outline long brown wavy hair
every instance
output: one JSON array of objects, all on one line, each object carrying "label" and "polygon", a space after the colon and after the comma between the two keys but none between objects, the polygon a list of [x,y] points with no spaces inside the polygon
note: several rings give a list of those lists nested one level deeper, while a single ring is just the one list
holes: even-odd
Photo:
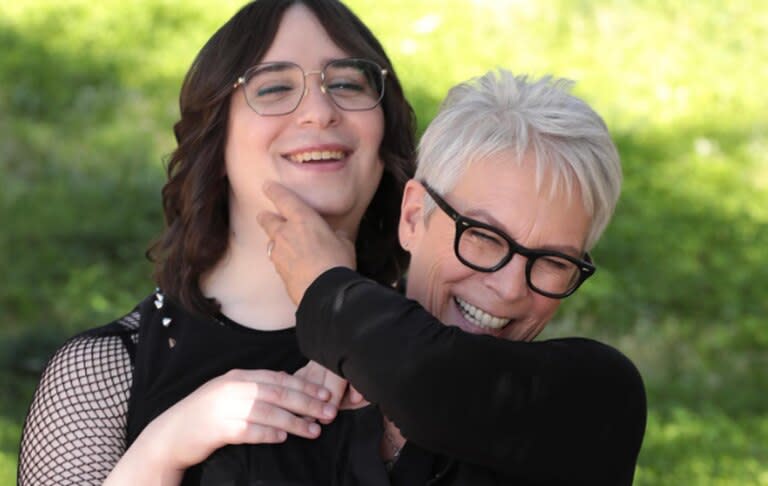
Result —
[{"label": "long brown wavy hair", "polygon": [[198,54],[184,80],[180,95],[180,120],[173,126],[178,148],[170,156],[167,168],[168,179],[162,190],[165,230],[146,252],[155,265],[155,280],[165,293],[190,311],[211,315],[219,309],[219,303],[202,295],[199,283],[202,275],[213,267],[225,253],[229,239],[229,182],[224,168],[230,100],[236,78],[261,60],[273,41],[284,13],[292,5],[303,4],[312,11],[336,45],[354,57],[371,59],[387,70],[385,93],[382,104],[386,126],[378,154],[384,163],[384,172],[376,192],[361,221],[356,244],[358,272],[388,286],[401,277],[407,266],[407,254],[398,245],[397,230],[403,186],[414,173],[415,118],[389,59],[378,41],[361,20],[344,5],[337,0],[257,0],[246,5],[213,35]]}]

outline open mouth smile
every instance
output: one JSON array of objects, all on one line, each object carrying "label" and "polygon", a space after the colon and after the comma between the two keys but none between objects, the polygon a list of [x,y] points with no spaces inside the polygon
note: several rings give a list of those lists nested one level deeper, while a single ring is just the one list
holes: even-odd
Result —
[{"label": "open mouth smile", "polygon": [[464,318],[471,323],[479,327],[497,330],[502,328],[511,322],[511,318],[507,317],[502,317],[493,315],[459,298],[454,296],[454,300],[458,306]]},{"label": "open mouth smile", "polygon": [[287,159],[300,164],[309,163],[337,162],[348,156],[348,152],[341,150],[314,150],[310,151],[298,152],[283,155]]}]

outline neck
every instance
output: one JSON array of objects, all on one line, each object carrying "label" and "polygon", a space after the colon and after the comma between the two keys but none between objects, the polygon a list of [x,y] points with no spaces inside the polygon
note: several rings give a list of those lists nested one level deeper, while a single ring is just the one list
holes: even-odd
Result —
[{"label": "neck", "polygon": [[231,218],[231,230],[227,251],[211,271],[206,274],[202,280],[203,291],[206,296],[215,298],[221,305],[221,312],[231,319],[247,327],[264,330],[277,330],[295,326],[294,315],[296,308],[286,292],[283,282],[267,255],[268,238],[258,224]]},{"label": "neck", "polygon": [[[259,214],[256,208],[235,210],[234,204],[230,210],[230,233],[227,251],[217,264],[202,278],[201,285],[204,295],[214,298],[220,303],[222,313],[234,321],[251,328],[263,330],[276,330],[294,327],[296,306],[289,297],[282,280],[267,255],[268,237],[252,215]],[[355,238],[357,227],[346,222],[336,219],[328,222],[333,229],[344,229],[350,237]]]},{"label": "neck", "polygon": [[355,224],[350,221],[350,218],[345,218],[323,215],[323,217],[327,224],[335,231],[343,231],[348,237],[354,241],[356,239],[359,228],[359,224]]}]

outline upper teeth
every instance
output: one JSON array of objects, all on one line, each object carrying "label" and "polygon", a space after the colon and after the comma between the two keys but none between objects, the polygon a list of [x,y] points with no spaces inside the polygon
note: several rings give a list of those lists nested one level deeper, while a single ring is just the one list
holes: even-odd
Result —
[{"label": "upper teeth", "polygon": [[343,158],[345,152],[341,151],[331,150],[329,151],[315,151],[296,153],[289,156],[291,160],[301,163],[311,160],[337,160]]},{"label": "upper teeth", "polygon": [[465,318],[474,324],[483,327],[487,327],[495,329],[499,329],[509,323],[510,319],[501,317],[494,316],[475,306],[455,296],[455,300],[460,307]]}]

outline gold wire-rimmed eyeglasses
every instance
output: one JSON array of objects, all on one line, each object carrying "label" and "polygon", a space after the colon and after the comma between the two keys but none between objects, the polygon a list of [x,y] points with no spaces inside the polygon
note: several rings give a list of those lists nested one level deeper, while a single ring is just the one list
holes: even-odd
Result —
[{"label": "gold wire-rimmed eyeglasses", "polygon": [[249,68],[233,85],[234,90],[242,86],[246,102],[258,114],[266,116],[275,116],[288,114],[296,110],[308,89],[306,83],[307,76],[315,74],[320,75],[321,91],[328,96],[336,106],[345,111],[366,111],[374,108],[383,100],[387,70],[370,60],[355,58],[333,59],[325,65],[322,70],[305,72],[300,66],[292,62],[272,62],[260,64]]}]

